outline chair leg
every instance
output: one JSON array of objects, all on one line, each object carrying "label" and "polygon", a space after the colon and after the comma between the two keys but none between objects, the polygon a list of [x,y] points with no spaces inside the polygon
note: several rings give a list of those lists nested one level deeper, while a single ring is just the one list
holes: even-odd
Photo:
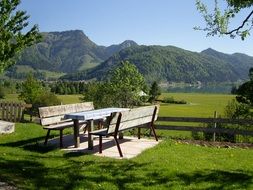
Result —
[{"label": "chair leg", "polygon": [[61,129],[60,132],[60,148],[63,148],[63,129]]},{"label": "chair leg", "polygon": [[101,155],[102,151],[102,136],[100,134],[99,139],[99,152]]},{"label": "chair leg", "polygon": [[120,157],[124,157],[123,156],[119,143],[117,139],[117,136],[114,136],[115,141],[120,155]]},{"label": "chair leg", "polygon": [[139,126],[138,131],[138,139],[140,139],[140,135],[141,129]]},{"label": "chair leg", "polygon": [[155,130],[154,126],[151,124],[150,123],[150,127],[152,131],[156,141],[158,141],[158,140]]},{"label": "chair leg", "polygon": [[47,145],[48,140],[50,133],[50,129],[48,129],[47,134],[45,138],[44,146],[45,145]]}]

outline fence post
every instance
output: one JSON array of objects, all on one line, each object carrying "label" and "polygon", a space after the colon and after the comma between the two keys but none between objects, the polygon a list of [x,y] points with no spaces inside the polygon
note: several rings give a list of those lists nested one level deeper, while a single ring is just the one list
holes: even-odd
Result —
[{"label": "fence post", "polygon": [[[216,132],[214,130],[213,135],[213,140],[215,143],[216,139]],[[217,113],[218,112],[214,111],[214,116],[215,120],[217,117]],[[216,121],[214,124],[214,129],[216,129],[217,125]]]}]

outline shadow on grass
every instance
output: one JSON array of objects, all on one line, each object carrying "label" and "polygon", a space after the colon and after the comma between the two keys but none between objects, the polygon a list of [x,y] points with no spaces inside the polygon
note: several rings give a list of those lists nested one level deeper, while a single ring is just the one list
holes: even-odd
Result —
[{"label": "shadow on grass", "polygon": [[24,140],[16,141],[15,142],[1,143],[0,146],[15,147],[24,148],[22,149],[34,152],[42,153],[46,153],[48,152],[56,149],[59,148],[57,145],[48,145],[44,146],[43,142],[44,142],[45,137],[35,137],[37,138],[32,138]]},{"label": "shadow on grass", "polygon": [[253,174],[248,174],[241,170],[230,171],[216,170],[208,170],[206,171],[200,171],[188,174],[178,174],[177,173],[176,178],[180,180],[185,184],[188,185],[194,184],[197,186],[201,185],[203,183],[211,183],[210,187],[204,188],[207,189],[215,189],[219,190],[228,189],[248,189],[253,182]]},{"label": "shadow on grass", "polygon": [[[168,168],[154,168],[151,164],[146,162],[142,163],[130,160],[117,160],[98,158],[87,159],[85,156],[76,158],[72,155],[63,156],[65,157],[49,155],[42,157],[39,155],[31,155],[18,160],[14,153],[11,158],[7,159],[0,155],[0,178],[1,178],[7,181],[12,181],[18,185],[18,188],[25,189],[78,189],[105,189],[105,185],[107,189],[143,189],[148,186],[151,189],[157,189],[162,188],[166,189],[179,188],[204,189],[248,189],[252,186],[253,175],[252,173],[238,170],[231,171],[217,170],[199,170],[191,173],[181,172],[174,173],[170,172]],[[75,153],[74,156],[81,156]]]}]

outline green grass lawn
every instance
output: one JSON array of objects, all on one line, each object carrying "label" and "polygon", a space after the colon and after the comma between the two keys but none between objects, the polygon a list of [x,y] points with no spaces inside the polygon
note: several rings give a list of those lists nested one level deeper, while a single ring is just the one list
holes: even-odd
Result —
[{"label": "green grass lawn", "polygon": [[[203,147],[195,145],[177,143],[176,141],[166,138],[157,146],[144,152],[135,158],[130,160],[125,159],[119,160],[78,153],[68,153],[53,147],[45,147],[40,144],[44,139],[46,132],[42,127],[36,124],[28,123],[17,123],[15,133],[7,135],[0,135],[0,181],[6,181],[15,185],[20,189],[130,189],[227,189],[253,189],[253,149]],[[165,116],[201,116],[205,117],[212,116],[214,110],[221,112],[226,104],[233,96],[228,95],[186,94],[171,94],[163,94],[169,96],[174,96],[175,99],[183,99],[192,104],[180,105],[162,105],[160,111],[160,115]],[[80,101],[78,96],[61,96],[63,103],[72,103]]]},{"label": "green grass lawn", "polygon": [[180,144],[170,140],[165,140],[155,147],[144,152],[135,158],[130,160],[118,160],[85,154],[75,153],[70,153],[51,147],[45,148],[37,143],[43,141],[46,132],[39,125],[26,123],[17,125],[15,133],[8,135],[1,135],[0,140],[0,180],[11,182],[21,189],[127,189],[253,189],[253,151],[248,149],[233,149],[202,147],[194,145]]},{"label": "green grass lawn", "polygon": [[209,94],[187,93],[164,93],[163,92],[162,97],[174,97],[174,99],[179,100],[183,100],[187,101],[187,104],[181,104],[183,105],[175,104],[165,104],[161,105],[161,109],[159,113],[160,116],[164,116],[191,117],[213,117],[214,113],[214,111],[217,111],[218,115],[223,115],[224,109],[228,102],[228,101],[232,100],[235,96],[234,95],[218,94]]}]

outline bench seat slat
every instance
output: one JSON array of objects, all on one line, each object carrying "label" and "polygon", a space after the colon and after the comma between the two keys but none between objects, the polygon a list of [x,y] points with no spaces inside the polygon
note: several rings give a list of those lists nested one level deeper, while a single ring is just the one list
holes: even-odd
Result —
[{"label": "bench seat slat", "polygon": [[[69,122],[64,122],[52,125],[44,126],[43,129],[57,130],[70,127],[73,127],[74,123],[73,125],[73,121],[67,121]],[[79,124],[80,126],[88,123],[85,121],[80,121]]]},{"label": "bench seat slat", "polygon": [[65,122],[57,124],[46,126],[43,127],[43,129],[57,130],[69,127],[72,127],[73,126],[73,122],[71,121],[69,122]]},{"label": "bench seat slat", "polygon": [[102,135],[103,136],[108,135],[106,127],[105,129],[101,129],[90,132],[91,135]]}]

